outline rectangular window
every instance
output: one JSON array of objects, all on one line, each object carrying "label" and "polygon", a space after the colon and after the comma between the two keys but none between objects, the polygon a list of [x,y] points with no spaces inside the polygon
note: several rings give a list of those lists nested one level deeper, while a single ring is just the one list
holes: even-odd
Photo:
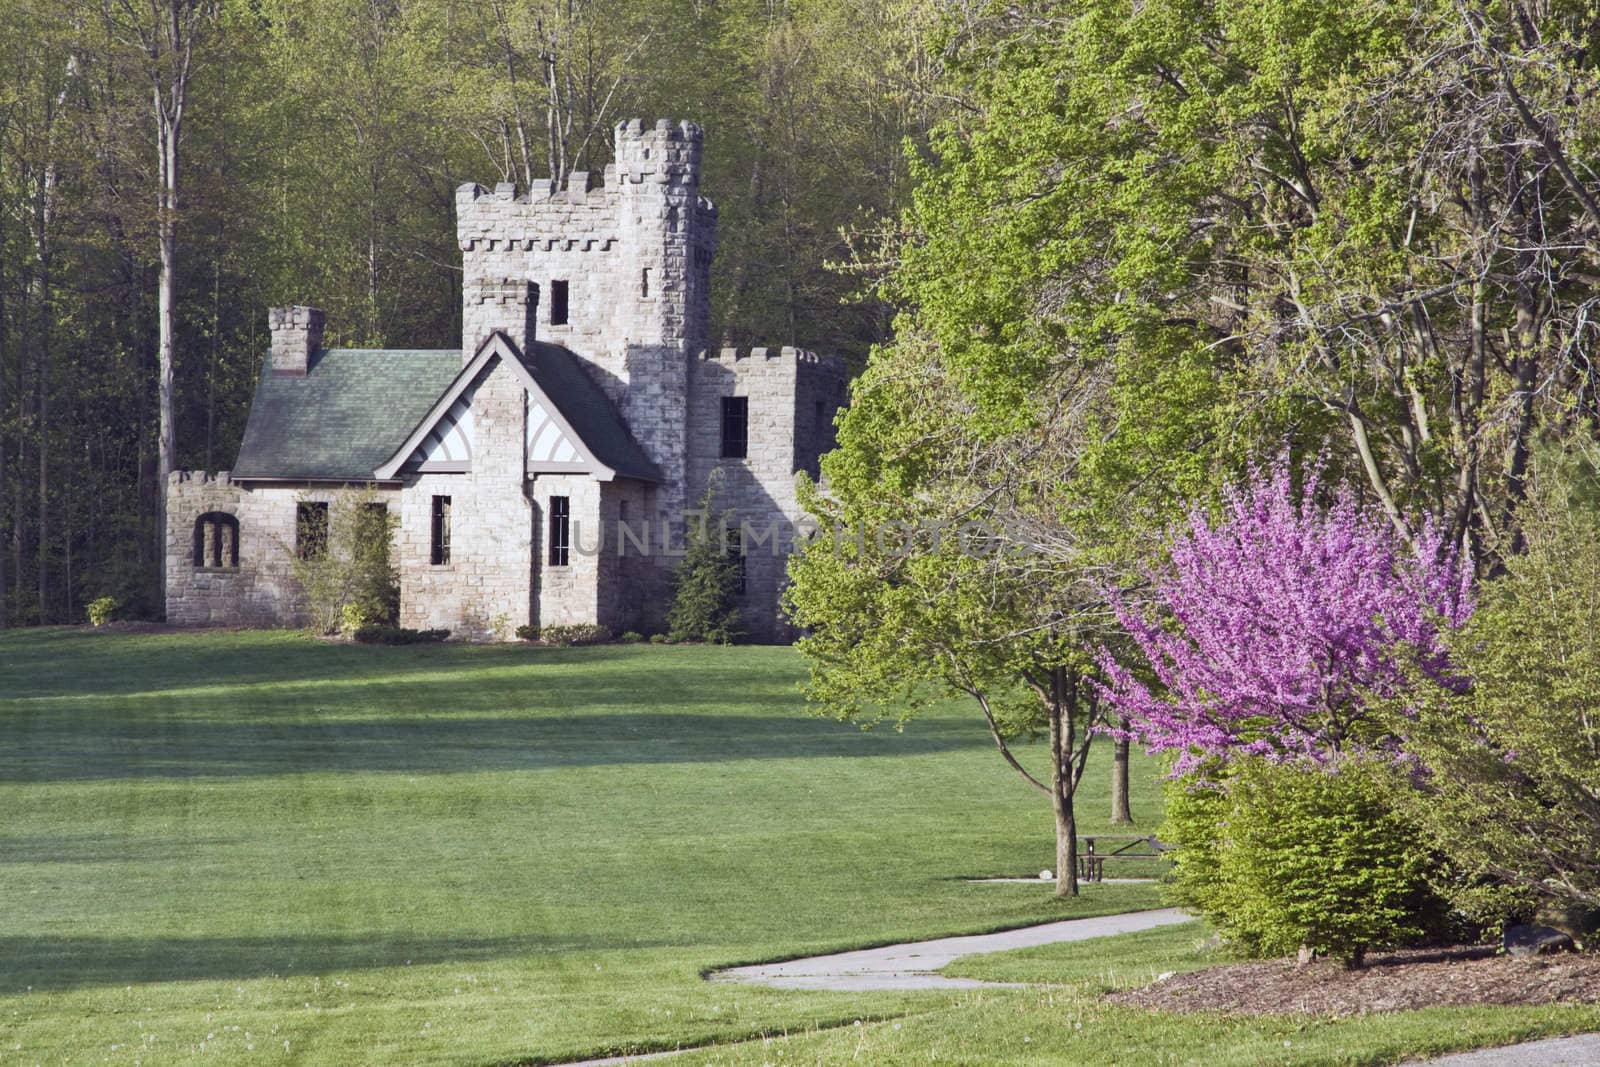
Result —
[{"label": "rectangular window", "polygon": [[555,280],[551,282],[550,325],[567,325],[569,317],[569,283],[565,280]]},{"label": "rectangular window", "polygon": [[430,561],[432,565],[445,565],[450,563],[451,555],[451,496],[432,496]]},{"label": "rectangular window", "polygon": [[650,268],[647,267],[642,269],[641,292],[641,298],[649,298],[650,294]]},{"label": "rectangular window", "polygon": [[327,502],[299,502],[297,506],[297,554],[303,561],[322,558],[327,553],[329,528],[329,506]]},{"label": "rectangular window", "polygon": [[569,498],[565,496],[551,496],[549,500],[549,566],[560,567],[567,566],[569,561],[570,531],[570,507]]},{"label": "rectangular window", "polygon": [[735,572],[734,592],[742,597],[747,592],[747,557],[745,552],[742,526],[731,525],[725,528],[724,544],[725,554],[733,561]]},{"label": "rectangular window", "polygon": [[748,402],[746,397],[723,397],[721,401],[722,412],[721,443],[721,456],[727,458],[745,458],[747,453],[748,417]]}]

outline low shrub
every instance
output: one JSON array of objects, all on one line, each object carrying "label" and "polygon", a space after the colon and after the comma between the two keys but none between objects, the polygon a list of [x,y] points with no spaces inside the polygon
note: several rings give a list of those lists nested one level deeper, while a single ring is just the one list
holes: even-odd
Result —
[{"label": "low shrub", "polygon": [[638,643],[642,641],[643,637],[639,632],[629,630],[619,636],[618,641],[622,643]]},{"label": "low shrub", "polygon": [[662,633],[654,633],[648,639],[651,644],[664,644],[669,643],[668,635]]},{"label": "low shrub", "polygon": [[536,626],[526,624],[516,627],[515,634],[518,639],[531,642],[540,640],[540,628]]},{"label": "low shrub", "polygon": [[90,602],[87,606],[87,614],[90,624],[96,627],[102,626],[111,621],[121,605],[116,598],[109,596],[101,596]]},{"label": "low shrub", "polygon": [[612,634],[606,627],[593,624],[573,624],[543,627],[539,638],[545,644],[562,647],[603,643],[611,640]]},{"label": "low shrub", "polygon": [[1177,845],[1175,878],[1168,892],[1176,903],[1200,913],[1234,946],[1255,956],[1280,956],[1306,950],[1358,966],[1368,949],[1412,944],[1444,928],[1449,908],[1433,888],[1446,864],[1416,823],[1396,810],[1394,769],[1349,757],[1328,768],[1241,760],[1208,781],[1180,780],[1169,785],[1167,820],[1159,834]]},{"label": "low shrub", "polygon": [[368,644],[399,645],[442,642],[448,638],[451,631],[444,629],[419,630],[379,624],[363,626],[352,632],[352,639],[358,643]]}]

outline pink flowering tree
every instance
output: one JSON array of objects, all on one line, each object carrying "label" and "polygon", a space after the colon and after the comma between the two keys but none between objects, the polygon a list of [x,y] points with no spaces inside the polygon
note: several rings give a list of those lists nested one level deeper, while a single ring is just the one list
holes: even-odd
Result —
[{"label": "pink flowering tree", "polygon": [[1322,762],[1335,754],[1383,744],[1368,716],[1369,700],[1399,691],[1409,662],[1436,679],[1447,679],[1451,671],[1442,636],[1471,615],[1470,571],[1444,543],[1431,521],[1407,540],[1377,508],[1363,507],[1346,486],[1325,495],[1320,464],[1307,466],[1303,487],[1296,493],[1286,458],[1226,490],[1220,518],[1196,508],[1170,544],[1170,566],[1150,574],[1151,591],[1146,611],[1114,598],[1116,613],[1148,665],[1154,686],[1103,654],[1106,698],[1120,712],[1127,729],[1152,749],[1178,752],[1176,773],[1185,773],[1207,758],[1248,755]]}]

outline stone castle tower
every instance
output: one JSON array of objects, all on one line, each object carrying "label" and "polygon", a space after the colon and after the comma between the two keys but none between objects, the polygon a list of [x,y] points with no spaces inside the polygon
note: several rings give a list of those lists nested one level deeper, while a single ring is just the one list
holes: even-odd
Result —
[{"label": "stone castle tower", "polygon": [[[536,337],[582,354],[641,445],[661,469],[664,491],[657,495],[663,517],[682,511],[687,464],[689,364],[708,342],[711,265],[717,242],[717,211],[711,201],[699,195],[703,132],[695,123],[660,121],[650,130],[637,119],[616,126],[615,163],[607,167],[599,187],[592,189],[588,172],[572,172],[563,190],[550,180],[522,193],[507,182],[490,191],[471,183],[457,190],[457,231],[463,255],[464,352],[470,352],[496,329],[505,330],[522,345]],[[515,300],[498,299],[513,291]]]},{"label": "stone castle tower", "polygon": [[[715,478],[718,504],[739,525],[745,625],[760,640],[788,636],[778,605],[794,533],[804,522],[793,493],[796,471],[815,471],[845,391],[841,364],[794,348],[709,348],[710,271],[718,242],[716,207],[699,192],[704,134],[694,123],[629,121],[615,128],[615,161],[598,178],[576,171],[565,183],[462,185],[456,193],[457,231],[463,259],[463,346],[449,351],[323,349],[323,314],[313,307],[273,310],[273,342],[234,471],[214,476],[175,474],[169,490],[168,613],[174,621],[288,623],[305,615],[290,563],[298,528],[351,485],[373,486],[398,520],[402,624],[449,628],[463,636],[506,637],[518,626],[594,622],[619,631],[661,627],[676,558],[667,545]],[[644,527],[649,545],[614,531]]]}]

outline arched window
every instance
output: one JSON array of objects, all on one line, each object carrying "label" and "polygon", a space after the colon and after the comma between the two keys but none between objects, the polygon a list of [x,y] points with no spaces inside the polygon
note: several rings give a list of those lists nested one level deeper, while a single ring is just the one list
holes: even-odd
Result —
[{"label": "arched window", "polygon": [[239,524],[236,516],[221,512],[209,512],[200,515],[195,521],[193,539],[193,564],[196,568],[235,569],[239,566]]}]

